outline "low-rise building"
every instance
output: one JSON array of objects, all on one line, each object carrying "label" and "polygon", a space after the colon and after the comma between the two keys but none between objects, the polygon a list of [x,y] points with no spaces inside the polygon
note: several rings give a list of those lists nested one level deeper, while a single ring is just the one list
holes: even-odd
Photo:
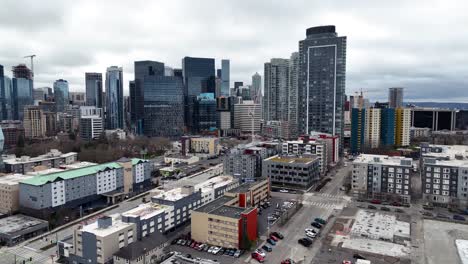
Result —
[{"label": "low-rise building", "polygon": [[74,245],[74,251],[70,254],[69,259],[70,263],[98,263],[96,264],[112,263],[114,254],[123,248],[135,242],[136,240],[136,224],[123,222],[119,220],[117,215],[113,216],[103,216],[91,224],[85,225],[75,230],[73,235]]},{"label": "low-rise building", "polygon": [[303,189],[307,189],[320,180],[320,173],[319,158],[314,155],[308,155],[296,156],[292,155],[288,156],[278,156],[278,155],[266,159],[263,161],[262,170],[262,176],[270,179],[272,185],[294,187]]},{"label": "low-rise building", "polygon": [[262,169],[262,160],[269,156],[266,148],[258,147],[251,147],[243,149],[236,149],[226,156],[223,162],[224,166],[224,172],[225,174],[234,176],[240,179],[252,179],[261,177]]},{"label": "low-rise building", "polygon": [[250,182],[244,183],[235,188],[225,192],[225,196],[233,197],[237,197],[237,205],[243,207],[254,207],[259,205],[270,197],[271,191],[270,181],[267,177],[262,179],[258,179],[254,181]]},{"label": "low-rise building", "polygon": [[218,155],[219,148],[219,139],[214,137],[182,137],[181,142],[181,149],[182,155],[187,155],[187,153],[199,154],[203,154],[209,157]]},{"label": "low-rise building", "polygon": [[438,206],[448,207],[456,207],[465,208],[468,204],[468,146],[462,145],[437,145],[421,144],[421,157],[420,161],[421,165],[421,174],[423,198],[425,201]]},{"label": "low-rise building", "polygon": [[308,136],[303,136],[300,140],[294,141],[287,141],[282,144],[282,155],[314,155],[318,156],[319,160],[319,167],[321,175],[325,175],[328,170],[329,159],[328,158],[327,143],[316,139],[312,139]]},{"label": "low-rise building", "polygon": [[154,234],[149,236],[130,244],[127,246],[122,248],[114,254],[113,263],[116,264],[138,264],[159,263],[163,258],[167,254],[164,252],[164,248],[169,245],[169,238],[161,234]]},{"label": "low-rise building", "polygon": [[0,219],[0,243],[9,246],[13,246],[25,240],[33,237],[39,235],[48,231],[48,222],[43,220],[38,219],[24,215],[19,214]]},{"label": "low-rise building", "polygon": [[410,128],[410,140],[418,139],[422,138],[426,138],[430,137],[431,133],[431,129],[429,128],[411,127]]},{"label": "low-rise building", "polygon": [[4,135],[5,140],[4,145],[5,149],[10,148],[16,146],[20,137],[24,137],[25,131],[22,122],[18,120],[3,120],[0,122],[0,126]]},{"label": "low-rise building", "polygon": [[19,182],[26,179],[33,177],[34,176],[28,176],[20,174],[14,174],[12,175],[0,176],[0,213],[5,214],[13,214],[19,210]]},{"label": "low-rise building", "polygon": [[120,129],[117,129],[113,130],[105,130],[105,134],[106,138],[110,139],[115,138],[119,140],[125,140],[126,138],[126,132],[124,130]]},{"label": "low-rise building", "polygon": [[369,198],[398,201],[405,203],[409,203],[411,199],[411,175],[413,168],[412,159],[398,156],[394,157],[383,155],[376,155],[362,154],[353,161],[353,167],[351,183],[352,192],[354,196],[364,198]]},{"label": "low-rise building", "polygon": [[169,154],[164,157],[164,162],[167,164],[192,164],[197,162],[201,159],[199,157],[195,156],[184,155],[178,154]]},{"label": "low-rise building", "polygon": [[16,173],[25,174],[28,172],[33,171],[35,167],[40,166],[44,166],[47,168],[57,168],[65,164],[71,164],[77,161],[77,152],[62,153],[54,148],[50,152],[36,157],[22,156],[18,158],[14,155],[5,157],[3,161],[5,165],[5,172],[10,173]]},{"label": "low-rise building", "polygon": [[80,108],[81,112],[79,124],[80,126],[79,130],[81,138],[85,140],[91,140],[99,138],[102,134],[104,130],[103,117],[103,112],[102,108],[98,108],[93,106],[83,106]]}]

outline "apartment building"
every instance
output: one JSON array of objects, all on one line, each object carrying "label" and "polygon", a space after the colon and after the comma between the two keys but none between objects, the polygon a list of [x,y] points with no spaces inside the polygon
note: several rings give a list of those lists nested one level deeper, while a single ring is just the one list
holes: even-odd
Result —
[{"label": "apartment building", "polygon": [[38,106],[25,106],[24,113],[23,124],[25,131],[25,138],[32,139],[45,137],[46,131],[46,120],[43,110]]},{"label": "apartment building", "polygon": [[13,214],[19,210],[19,183],[24,180],[34,176],[28,176],[20,174],[14,174],[12,175],[0,176],[0,214]]},{"label": "apartment building", "polygon": [[409,146],[410,144],[410,138],[411,116],[411,109],[407,108],[397,108],[395,111],[395,145],[400,146]]},{"label": "apartment building", "polygon": [[77,152],[62,153],[55,149],[51,149],[50,152],[36,157],[22,156],[18,158],[14,155],[10,155],[4,158],[5,172],[10,173],[14,173],[25,174],[28,172],[33,171],[35,167],[42,166],[49,168],[57,168],[62,165],[66,165],[74,163],[77,161]]},{"label": "apartment building", "polygon": [[262,179],[258,179],[255,181],[242,184],[235,188],[225,192],[224,195],[226,196],[238,198],[237,199],[236,205],[242,207],[254,207],[258,206],[263,202],[269,198],[271,193],[270,178],[264,178]]},{"label": "apartment building", "polygon": [[[319,160],[319,169],[321,176],[325,175],[328,170],[329,158],[327,144],[326,142],[305,136],[301,139],[296,141],[287,141],[282,144],[282,154],[286,156],[289,155],[316,155]],[[339,146],[339,144],[336,145]]]},{"label": "apartment building", "polygon": [[218,154],[219,142],[219,138],[209,137],[182,137],[181,142],[181,149],[182,155],[186,155],[189,153],[200,154],[204,154],[208,156],[215,156]]},{"label": "apartment building", "polygon": [[455,207],[466,208],[468,205],[468,146],[462,145],[437,145],[421,144],[421,157],[420,161],[421,165],[421,174],[423,198],[425,201],[438,206],[447,207]]},{"label": "apartment building", "polygon": [[365,142],[366,147],[371,148],[378,148],[380,144],[381,139],[381,109],[377,108],[367,108],[365,114],[366,114],[365,123],[364,144]]},{"label": "apartment building", "polygon": [[383,155],[374,155],[362,154],[353,161],[352,181],[351,186],[353,195],[357,197],[397,201],[405,203],[409,203],[411,199],[411,173],[413,169],[412,159],[398,156],[394,157]]},{"label": "apartment building", "polygon": [[224,168],[224,174],[234,176],[239,179],[252,179],[256,178],[261,177],[261,173],[262,160],[269,156],[268,150],[266,148],[258,147],[250,147],[243,149],[236,149],[231,152],[228,156],[226,156],[223,162]]},{"label": "apartment building", "polygon": [[288,156],[275,156],[265,159],[262,166],[262,177],[270,179],[272,185],[279,186],[284,186],[305,189],[307,189],[320,180],[320,164],[319,157],[315,155],[303,155],[299,156],[291,155]]},{"label": "apartment building", "polygon": [[118,215],[111,216],[103,216],[96,221],[90,224],[82,226],[74,231],[73,238],[73,250],[69,257],[69,263],[88,263],[97,264],[112,263],[113,255],[121,249],[135,242],[136,226],[132,223],[128,223],[118,220]]}]

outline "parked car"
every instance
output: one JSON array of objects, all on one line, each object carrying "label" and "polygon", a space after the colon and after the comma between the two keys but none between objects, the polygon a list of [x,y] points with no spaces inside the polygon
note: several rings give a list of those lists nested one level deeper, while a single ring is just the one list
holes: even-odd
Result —
[{"label": "parked car", "polygon": [[403,205],[399,202],[395,201],[390,204],[393,206],[397,206],[398,207]]},{"label": "parked car", "polygon": [[306,247],[310,247],[310,246],[312,243],[308,240],[304,238],[302,238],[298,240],[298,243]]},{"label": "parked car", "polygon": [[272,232],[271,234],[280,239],[283,239],[284,237],[281,233],[277,232]]},{"label": "parked car", "polygon": [[266,240],[270,245],[271,245],[275,246],[276,244],[276,243],[273,239],[269,238]]},{"label": "parked car", "polygon": [[310,238],[315,238],[316,236],[316,234],[311,232],[305,232],[306,236]]},{"label": "parked car", "polygon": [[380,210],[385,211],[391,211],[390,208],[382,206],[380,209]]},{"label": "parked car", "polygon": [[436,217],[438,218],[445,219],[450,219],[450,217],[446,215],[439,213],[438,213]]},{"label": "parked car", "polygon": [[280,189],[279,192],[284,193],[288,193],[289,191],[285,189]]},{"label": "parked car", "polygon": [[273,235],[270,235],[270,239],[271,239],[276,242],[279,240],[278,238]]},{"label": "parked car", "polygon": [[325,220],[321,218],[315,218],[314,221],[322,225],[325,225],[327,223],[326,220]]},{"label": "parked car", "polygon": [[261,263],[263,263],[265,259],[265,257],[264,257],[259,254],[255,252],[253,252],[251,256],[253,256],[251,257]]},{"label": "parked car", "polygon": [[271,252],[272,251],[272,247],[266,244],[262,246],[262,249],[268,252]]},{"label": "parked car", "polygon": [[431,217],[435,216],[431,213],[426,211],[423,211],[422,214],[424,216]]},{"label": "parked car", "polygon": [[314,222],[310,224],[312,225],[311,226],[315,227],[319,229],[321,229],[322,225],[318,224],[320,223]]},{"label": "parked car", "polygon": [[381,201],[377,199],[375,199],[371,200],[371,203],[374,204],[381,204],[382,202]]},{"label": "parked car", "polygon": [[377,207],[372,205],[370,205],[369,204],[368,209],[375,209],[373,210],[377,209]]},{"label": "parked car", "polygon": [[212,253],[212,252],[215,248],[215,246],[210,246],[207,251],[208,253]]},{"label": "parked car", "polygon": [[238,258],[242,255],[243,251],[241,250],[236,250],[235,254],[234,252],[234,257]]},{"label": "parked car", "polygon": [[401,209],[397,208],[396,210],[395,208],[395,212],[400,213],[405,213],[405,211]]},{"label": "parked car", "polygon": [[220,247],[215,247],[214,250],[213,248],[211,253],[215,255],[218,254],[221,249]]},{"label": "parked car", "polygon": [[453,215],[453,219],[455,220],[464,221],[466,220],[465,217],[464,217],[460,215]]},{"label": "parked car", "polygon": [[230,249],[229,256],[234,256],[235,252],[236,252],[236,249]]},{"label": "parked car", "polygon": [[283,264],[295,264],[295,262],[291,259],[289,258],[284,260],[280,263]]},{"label": "parked car", "polygon": [[221,248],[218,254],[221,255],[223,255],[225,251],[225,248]]}]

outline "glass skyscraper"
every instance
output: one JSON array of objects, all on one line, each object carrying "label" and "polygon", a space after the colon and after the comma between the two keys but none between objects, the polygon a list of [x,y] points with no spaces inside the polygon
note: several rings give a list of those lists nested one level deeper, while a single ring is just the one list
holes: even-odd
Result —
[{"label": "glass skyscraper", "polygon": [[199,133],[211,131],[216,130],[217,126],[217,112],[216,110],[217,106],[215,97],[213,93],[201,93],[197,98],[195,106],[194,121],[195,119],[195,132]]},{"label": "glass skyscraper", "polygon": [[103,92],[102,85],[102,74],[100,73],[89,72],[85,74],[86,98],[86,105],[89,106],[95,106],[98,108],[102,108],[103,106],[103,100],[102,96]]},{"label": "glass skyscraper", "polygon": [[11,95],[13,106],[13,119],[18,120],[23,120],[24,107],[28,105],[33,105],[33,86],[32,73],[30,69],[24,64],[20,64],[20,65],[13,67],[13,74],[14,78],[12,80],[12,97]]},{"label": "glass skyscraper", "polygon": [[263,109],[263,117],[265,121],[288,121],[289,93],[289,60],[286,59],[275,58],[264,64],[264,86]]},{"label": "glass skyscraper", "polygon": [[106,129],[124,129],[124,111],[123,80],[123,76],[122,67],[112,66],[107,68],[106,75],[106,112]]},{"label": "glass skyscraper", "polygon": [[[307,29],[305,39],[299,42],[299,56],[300,60],[299,64],[300,70],[299,78],[300,118],[299,123],[302,124],[301,132],[309,134],[312,131],[322,132],[340,136],[343,140],[344,130],[344,104],[345,90],[346,68],[346,52],[347,40],[345,36],[338,36],[335,30],[335,26],[320,26]],[[339,151],[342,152],[342,145]]]},{"label": "glass skyscraper", "polygon": [[218,94],[215,96],[229,96],[230,82],[230,61],[226,59],[222,59],[224,60],[221,60],[221,78],[222,82],[221,85],[221,93],[220,95]]},{"label": "glass skyscraper", "polygon": [[69,86],[67,81],[62,79],[60,79],[55,81],[53,86],[54,90],[54,97],[56,105],[56,108],[57,112],[65,112],[66,109],[69,104]]}]

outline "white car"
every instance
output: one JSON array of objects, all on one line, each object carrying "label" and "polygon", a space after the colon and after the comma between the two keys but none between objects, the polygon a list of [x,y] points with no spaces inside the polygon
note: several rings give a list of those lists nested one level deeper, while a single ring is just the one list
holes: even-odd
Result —
[{"label": "white car", "polygon": [[215,248],[215,246],[211,246],[208,250],[207,252],[210,253],[212,253]]},{"label": "white car", "polygon": [[280,189],[279,192],[284,193],[288,193],[289,191],[285,189]]},{"label": "white car", "polygon": [[219,253],[218,252],[222,249],[219,247],[214,247],[214,249],[210,252],[215,255]]},{"label": "white car", "polygon": [[315,229],[307,228],[304,230],[307,234],[307,232],[315,233],[316,235],[317,231]]},{"label": "white car", "polygon": [[311,238],[315,238],[316,236],[316,234],[311,232],[307,232],[305,233],[307,237]]},{"label": "white car", "polygon": [[267,256],[266,255],[266,254],[263,250],[259,249],[258,248],[255,252],[262,256],[263,257]]}]

